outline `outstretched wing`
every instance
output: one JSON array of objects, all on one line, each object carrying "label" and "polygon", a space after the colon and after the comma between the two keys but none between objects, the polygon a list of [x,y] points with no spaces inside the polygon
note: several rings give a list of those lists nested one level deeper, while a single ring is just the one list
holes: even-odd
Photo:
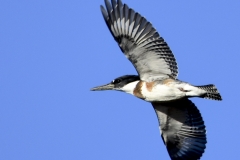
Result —
[{"label": "outstretched wing", "polygon": [[177,64],[173,54],[167,44],[164,40],[155,29],[150,22],[149,22],[143,17],[125,4],[122,4],[121,0],[116,1],[112,0],[112,4],[107,0],[105,0],[106,9],[101,5],[101,11],[103,15],[105,21],[108,27],[114,38],[117,42],[122,51],[135,67],[142,80],[150,82],[150,81],[159,80],[170,77],[175,79],[178,73],[177,69]]},{"label": "outstretched wing", "polygon": [[164,142],[167,148],[169,154],[172,160],[177,160],[181,159],[188,160],[196,160],[200,158],[204,152],[204,150],[206,147],[206,132],[204,122],[199,111],[195,105],[191,101],[187,99],[178,100],[173,102],[165,103],[152,103],[158,118],[160,127],[161,135]]}]

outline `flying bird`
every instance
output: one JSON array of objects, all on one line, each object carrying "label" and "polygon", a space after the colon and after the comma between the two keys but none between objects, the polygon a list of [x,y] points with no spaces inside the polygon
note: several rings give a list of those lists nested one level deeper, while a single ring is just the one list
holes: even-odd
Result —
[{"label": "flying bird", "polygon": [[152,25],[151,23],[138,13],[121,2],[121,0],[112,0],[110,4],[109,0],[105,0],[106,10],[101,4],[100,8],[104,19],[112,35],[122,51],[127,58],[133,65],[139,75],[126,75],[116,78],[108,84],[92,88],[91,91],[112,90],[122,91],[133,95],[152,104],[158,118],[159,123],[159,127],[163,141],[172,160],[195,160],[200,159],[206,147],[206,131],[203,119],[198,109],[189,99],[191,97],[197,97],[218,100],[222,100],[222,99],[216,87],[212,84],[209,85],[195,86],[177,79],[178,69],[176,61],[174,56],[168,45]]}]

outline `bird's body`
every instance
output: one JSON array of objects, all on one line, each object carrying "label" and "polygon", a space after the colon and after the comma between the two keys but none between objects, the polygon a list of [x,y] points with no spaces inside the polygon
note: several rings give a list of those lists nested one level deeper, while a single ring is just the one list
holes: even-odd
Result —
[{"label": "bird's body", "polygon": [[[134,96],[149,102],[157,102],[161,103],[177,100],[186,97],[203,97],[211,99],[215,98],[207,97],[207,93],[209,93],[205,88],[204,90],[204,86],[194,86],[188,83],[168,78],[168,79],[154,81],[152,82],[147,82],[140,80],[135,81],[127,84],[124,86],[120,88],[115,88],[115,90],[117,90],[125,92],[134,95]],[[210,86],[208,87],[214,89],[213,85]],[[215,96],[218,96],[217,92]],[[221,97],[216,97],[216,99],[217,99]],[[212,94],[214,95],[214,91]]]},{"label": "bird's body", "polygon": [[110,31],[123,53],[130,61],[138,72],[138,75],[127,75],[116,78],[108,84],[91,89],[94,91],[99,90],[116,90],[125,92],[151,103],[157,115],[162,138],[172,160],[195,160],[200,159],[206,147],[206,132],[204,122],[198,109],[188,98],[193,97],[198,97],[216,100],[222,100],[222,99],[218,91],[214,85],[195,86],[177,79],[178,69],[176,61],[172,52],[165,41],[146,19],[125,4],[122,4],[121,0],[116,1],[112,0],[110,4],[109,0],[105,0],[106,9],[101,5],[101,9],[104,19]]},{"label": "bird's body", "polygon": [[[180,99],[184,97],[185,97],[185,93],[178,89],[177,85],[181,85],[180,84],[168,82],[165,83],[164,79],[163,81],[159,81],[149,82],[140,81],[136,86],[136,87],[133,92],[135,96],[140,98],[146,101],[151,102],[165,102]],[[168,81],[168,80],[169,79],[165,80]]]},{"label": "bird's body", "polygon": [[163,79],[165,80],[161,80],[150,82],[139,81],[133,91],[133,94],[137,97],[149,102],[165,102],[172,101],[180,99],[184,97],[188,97],[201,96],[203,95],[207,92],[203,90],[193,86],[187,83],[182,82],[171,79]]}]

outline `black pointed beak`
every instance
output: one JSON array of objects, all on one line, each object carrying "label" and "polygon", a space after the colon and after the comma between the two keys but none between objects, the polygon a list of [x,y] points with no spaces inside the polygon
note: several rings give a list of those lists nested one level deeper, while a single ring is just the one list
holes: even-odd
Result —
[{"label": "black pointed beak", "polygon": [[95,87],[90,89],[92,90],[90,91],[95,91],[108,90],[113,90],[114,88],[114,84],[109,83],[109,84],[104,85]]}]

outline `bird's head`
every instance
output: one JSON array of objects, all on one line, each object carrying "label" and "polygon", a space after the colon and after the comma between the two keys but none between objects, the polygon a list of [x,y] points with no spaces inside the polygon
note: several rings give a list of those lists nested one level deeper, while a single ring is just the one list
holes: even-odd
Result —
[{"label": "bird's head", "polygon": [[91,91],[95,91],[110,90],[116,90],[125,92],[130,93],[132,93],[136,85],[140,79],[139,76],[133,75],[124,75],[126,76],[122,76],[117,78],[113,80],[109,83],[104,85],[92,88]]}]

